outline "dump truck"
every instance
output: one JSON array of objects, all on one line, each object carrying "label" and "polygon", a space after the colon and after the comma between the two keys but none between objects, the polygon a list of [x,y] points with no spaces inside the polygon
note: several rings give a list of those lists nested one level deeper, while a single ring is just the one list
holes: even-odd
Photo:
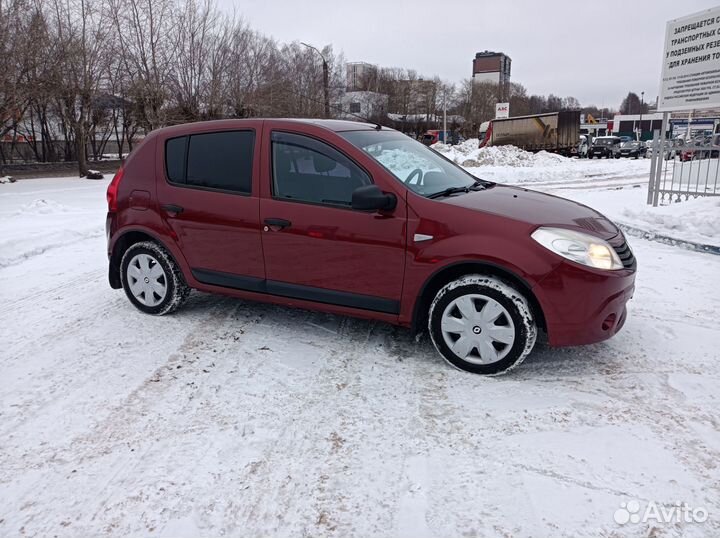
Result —
[{"label": "dump truck", "polygon": [[580,111],[561,111],[556,112],[497,119],[492,120],[481,125],[480,130],[480,147],[504,145],[513,145],[525,150],[534,152],[543,150],[567,155],[571,154],[572,150],[579,143]]}]

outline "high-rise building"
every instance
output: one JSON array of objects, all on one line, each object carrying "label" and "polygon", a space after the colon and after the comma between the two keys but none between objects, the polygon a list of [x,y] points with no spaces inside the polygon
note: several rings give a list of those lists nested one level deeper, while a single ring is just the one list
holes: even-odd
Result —
[{"label": "high-rise building", "polygon": [[511,59],[503,53],[487,51],[476,53],[473,63],[473,82],[491,82],[506,87],[510,80],[511,68]]},{"label": "high-rise building", "polygon": [[364,62],[348,62],[346,65],[346,87],[347,91],[358,91],[375,90],[378,67],[372,64]]}]

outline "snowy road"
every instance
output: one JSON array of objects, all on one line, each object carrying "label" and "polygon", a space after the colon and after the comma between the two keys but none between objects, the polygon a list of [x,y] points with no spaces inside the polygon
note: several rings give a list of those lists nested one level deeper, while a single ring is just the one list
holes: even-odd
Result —
[{"label": "snowy road", "polygon": [[[104,229],[106,181],[42,178],[0,187],[0,536],[237,536],[480,537],[717,536],[720,532],[720,308],[720,257],[629,238],[639,261],[637,288],[625,329],[613,340],[592,346],[559,350],[541,347],[512,375],[489,379],[450,369],[424,338],[417,343],[407,331],[383,324],[240,301],[195,293],[181,312],[160,319],[142,315],[107,284]],[[537,188],[588,201],[623,200],[634,184],[645,183],[638,164],[617,163],[618,173],[597,181],[579,177],[535,183]],[[705,523],[615,523],[613,513],[632,499],[669,505],[684,501],[709,513]]]}]

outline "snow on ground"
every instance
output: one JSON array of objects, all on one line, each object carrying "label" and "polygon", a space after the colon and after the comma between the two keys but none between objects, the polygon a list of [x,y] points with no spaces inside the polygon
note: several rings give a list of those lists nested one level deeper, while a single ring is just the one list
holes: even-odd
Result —
[{"label": "snow on ground", "polygon": [[[159,319],[136,312],[122,292],[109,289],[104,244],[105,181],[69,179],[20,180],[0,187],[0,523],[0,536],[181,536],[540,537],[706,537],[720,534],[720,377],[718,320],[720,257],[630,237],[640,268],[626,328],[608,342],[578,348],[552,349],[542,345],[512,374],[494,379],[475,376],[448,368],[424,338],[417,342],[408,331],[383,324],[194,293],[182,311]],[[495,176],[523,170],[514,182],[588,202],[609,214],[622,214],[624,206],[638,212],[646,181],[633,161],[594,161],[573,165],[576,174],[545,175],[545,167],[495,168]],[[630,500],[705,508],[710,516],[705,523],[615,523],[613,513]]]},{"label": "snow on ground", "polygon": [[469,139],[462,144],[454,146],[446,146],[442,144],[434,144],[433,148],[458,164],[462,165],[477,177],[510,184],[528,184],[545,183],[549,185],[553,182],[558,184],[585,179],[597,182],[621,178],[624,182],[630,177],[647,178],[649,174],[649,160],[641,159],[623,159],[619,161],[604,159],[575,159],[545,152],[531,153],[513,146],[494,146],[478,149],[478,139]]},{"label": "snow on ground", "polygon": [[[559,190],[563,196],[578,200],[602,211],[616,222],[651,233],[705,245],[720,246],[720,197],[690,199],[682,203],[673,203],[654,208],[646,204],[650,161],[646,159],[622,159],[618,160],[596,159],[574,159],[542,152],[534,154],[512,146],[477,148],[477,138],[455,146],[446,146],[440,143],[432,147],[460,165],[468,161],[464,157],[471,156],[473,162],[466,169],[479,178],[541,190]],[[625,189],[620,193],[615,191]]]},{"label": "snow on ground", "polygon": [[646,185],[640,187],[625,186],[621,195],[611,190],[565,192],[561,195],[574,199],[592,207],[603,208],[603,212],[617,223],[641,230],[650,235],[655,234],[698,244],[720,247],[720,197],[698,198],[657,207],[646,205],[647,193]]}]

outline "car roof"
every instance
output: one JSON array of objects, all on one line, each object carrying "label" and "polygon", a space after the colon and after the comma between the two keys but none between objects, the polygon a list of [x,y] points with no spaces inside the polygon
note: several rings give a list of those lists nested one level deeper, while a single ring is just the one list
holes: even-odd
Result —
[{"label": "car roof", "polygon": [[[367,130],[375,130],[377,125],[365,122],[345,120],[327,119],[301,118],[269,118],[264,121],[286,121],[317,125],[336,132]],[[383,129],[392,129],[388,127],[383,127]]]},{"label": "car roof", "polygon": [[[366,123],[358,121],[339,120],[331,119],[299,118],[248,118],[244,119],[229,119],[205,121],[184,123],[159,129],[167,134],[177,132],[178,135],[190,133],[196,130],[201,131],[205,130],[209,127],[214,127],[223,130],[235,128],[242,128],[249,123],[265,122],[276,123],[285,123],[290,122],[318,126],[336,132],[368,130],[376,130],[376,124]],[[388,127],[382,127],[382,129],[389,130],[394,130]]]}]

